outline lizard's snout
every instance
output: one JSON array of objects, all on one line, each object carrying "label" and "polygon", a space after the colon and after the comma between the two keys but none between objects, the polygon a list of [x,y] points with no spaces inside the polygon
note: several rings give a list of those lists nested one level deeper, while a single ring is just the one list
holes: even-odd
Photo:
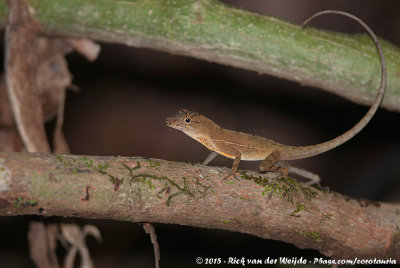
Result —
[{"label": "lizard's snout", "polygon": [[[188,111],[184,109],[183,109],[179,111],[179,112],[172,116],[166,118],[166,124],[167,126],[181,130],[185,128],[188,122],[187,122],[184,120],[188,117],[187,113]],[[190,118],[189,121],[190,123]]]},{"label": "lizard's snout", "polygon": [[165,122],[167,126],[172,127],[174,127],[176,125],[174,117],[167,117]]},{"label": "lizard's snout", "polygon": [[171,122],[171,118],[169,117],[167,117],[166,120],[166,122],[165,122],[167,126],[170,126]]}]

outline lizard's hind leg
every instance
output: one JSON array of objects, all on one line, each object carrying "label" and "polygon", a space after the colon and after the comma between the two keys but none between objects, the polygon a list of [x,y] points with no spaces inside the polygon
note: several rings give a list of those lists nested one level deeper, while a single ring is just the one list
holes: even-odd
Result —
[{"label": "lizard's hind leg", "polygon": [[306,184],[307,186],[316,185],[321,188],[320,183],[321,179],[320,176],[307,170],[301,168],[295,167],[289,164],[285,161],[281,161],[278,163],[286,168],[287,168],[289,174],[290,173],[295,174],[300,176],[304,178],[309,180]]},{"label": "lizard's hind leg", "polygon": [[260,170],[263,171],[270,171],[277,172],[281,173],[283,177],[287,177],[288,173],[288,169],[285,167],[280,165],[279,162],[281,158],[280,153],[275,151],[266,157],[262,162],[260,166]]},{"label": "lizard's hind leg", "polygon": [[309,180],[306,184],[308,186],[315,184],[320,187],[320,181],[321,181],[320,177],[316,174],[301,168],[298,168],[290,165],[285,161],[280,161],[281,157],[279,152],[273,152],[265,158],[262,162],[260,166],[260,171],[269,171],[280,172],[282,175],[282,177],[287,177],[289,173],[295,174]]}]

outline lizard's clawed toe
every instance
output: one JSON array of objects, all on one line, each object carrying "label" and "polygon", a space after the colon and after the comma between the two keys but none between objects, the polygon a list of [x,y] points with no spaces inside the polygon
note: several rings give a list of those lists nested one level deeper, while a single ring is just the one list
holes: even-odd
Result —
[{"label": "lizard's clawed toe", "polygon": [[236,174],[236,172],[233,172],[231,170],[227,176],[223,178],[223,181],[225,181],[229,179],[230,180],[235,179],[239,181],[240,181],[240,179]]}]

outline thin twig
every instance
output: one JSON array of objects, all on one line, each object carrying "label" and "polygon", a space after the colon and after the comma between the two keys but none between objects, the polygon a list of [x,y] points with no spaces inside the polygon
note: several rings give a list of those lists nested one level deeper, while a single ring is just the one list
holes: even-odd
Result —
[{"label": "thin twig", "polygon": [[154,249],[155,263],[156,268],[159,268],[160,253],[159,246],[157,239],[157,237],[154,226],[150,223],[144,223],[143,226],[144,229],[147,234],[150,234],[151,241],[153,245]]}]

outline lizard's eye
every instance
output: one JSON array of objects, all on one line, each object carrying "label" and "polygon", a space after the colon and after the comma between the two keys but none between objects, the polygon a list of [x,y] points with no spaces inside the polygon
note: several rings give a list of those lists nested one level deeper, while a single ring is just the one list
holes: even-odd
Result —
[{"label": "lizard's eye", "polygon": [[186,123],[190,123],[191,119],[190,118],[186,118],[185,121]]}]

